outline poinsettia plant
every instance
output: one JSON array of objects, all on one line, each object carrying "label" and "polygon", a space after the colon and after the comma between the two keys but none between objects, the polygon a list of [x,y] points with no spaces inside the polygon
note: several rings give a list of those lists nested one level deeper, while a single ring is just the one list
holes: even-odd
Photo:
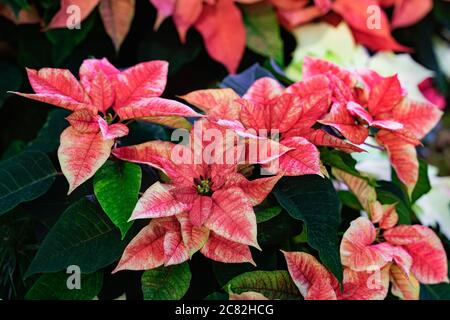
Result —
[{"label": "poinsettia plant", "polygon": [[[435,286],[449,288],[447,250],[437,231],[416,223],[414,203],[430,190],[426,163],[417,157],[416,147],[441,119],[442,111],[430,102],[415,102],[396,76],[384,77],[371,69],[350,70],[321,59],[306,57],[302,67],[302,80],[286,84],[264,69],[253,69],[224,80],[220,88],[195,90],[178,96],[180,101],[161,97],[166,86],[168,63],[163,61],[147,61],[120,71],[105,59],[87,59],[81,64],[78,80],[69,70],[50,68],[26,70],[33,93],[14,93],[22,97],[67,109],[65,126],[56,137],[59,145],[57,155],[63,177],[69,182],[69,195],[77,199],[53,223],[27,268],[25,279],[31,282],[26,298],[92,298],[101,294],[102,283],[136,273],[145,299],[215,298],[228,299],[418,299],[427,295]],[[47,156],[31,145],[27,151],[1,162],[1,212],[11,211],[28,200],[45,207],[40,196],[62,189],[62,179]],[[391,181],[377,180],[357,168],[356,155],[374,150],[386,152],[393,169]],[[74,266],[80,269],[85,290],[77,296],[65,289],[65,270]],[[138,134],[136,125],[150,126],[138,142],[132,137]],[[202,275],[212,279],[209,284],[195,282]],[[47,136],[55,133],[49,121]],[[29,175],[14,178],[25,169]]]}]

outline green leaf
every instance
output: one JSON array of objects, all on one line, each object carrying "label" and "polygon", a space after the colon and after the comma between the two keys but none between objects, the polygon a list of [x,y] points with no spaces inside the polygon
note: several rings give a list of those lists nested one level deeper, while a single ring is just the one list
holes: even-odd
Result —
[{"label": "green leaf", "polygon": [[342,281],[343,276],[338,245],[337,230],[341,222],[339,198],[330,180],[321,177],[317,175],[307,175],[295,177],[285,177],[279,181],[275,189],[274,193],[281,206],[294,218],[303,221],[306,225],[308,232],[308,244],[319,252],[320,259],[336,277],[340,281]]},{"label": "green leaf", "polygon": [[[419,158],[419,175],[417,183],[412,192],[411,197],[411,202],[414,203],[421,197],[426,194],[431,190],[431,186],[430,181],[428,175],[428,164],[423,160]],[[392,170],[392,181],[401,188],[404,192],[405,196],[407,195],[407,187],[399,180],[395,170]]]},{"label": "green leaf", "polygon": [[25,152],[1,162],[0,163],[0,215],[10,210],[22,202],[33,200],[46,193],[53,183],[57,174],[50,160],[44,153],[38,152]]},{"label": "green leaf", "polygon": [[247,5],[242,7],[244,14],[244,21],[246,29],[246,43],[249,48],[260,55],[267,57],[271,57],[275,59],[278,64],[283,65],[283,42],[280,35],[280,29],[277,17],[272,6],[264,3],[260,3],[252,5]]},{"label": "green leaf", "polygon": [[206,296],[204,300],[213,300],[211,301],[220,300],[228,300],[229,297],[228,294],[221,292],[214,292]]},{"label": "green leaf", "polygon": [[283,270],[279,270],[275,271],[258,271],[248,272],[240,275],[231,280],[224,286],[224,290],[230,293],[231,292],[239,294],[245,292],[252,291],[260,293],[269,299],[296,300],[301,299],[301,295],[291,278],[288,272]]},{"label": "green leaf", "polygon": [[411,224],[411,218],[414,214],[413,210],[411,209],[409,201],[406,196],[402,189],[393,183],[386,181],[377,181],[378,186],[376,188],[377,195],[377,199],[383,204],[396,204],[396,210],[398,214],[399,218],[398,224]]},{"label": "green leaf", "polygon": [[88,274],[81,274],[80,285],[80,289],[69,289],[67,285],[68,278],[72,275],[61,271],[57,273],[50,273],[41,275],[26,294],[25,299],[30,300],[92,300],[101,291],[103,280],[103,276],[101,272],[99,272]]},{"label": "green leaf", "polygon": [[26,142],[22,140],[13,140],[8,146],[7,148],[2,155],[0,159],[1,160],[5,160],[12,157],[16,156],[22,152],[25,148],[26,144]]},{"label": "green leaf", "polygon": [[85,198],[83,198],[67,208],[49,232],[40,246],[38,251],[25,275],[27,277],[33,274],[43,272],[56,272],[66,268],[68,265],[78,265],[83,273],[90,273],[98,270],[114,262],[122,253],[124,248],[124,244],[120,239],[120,234],[118,229],[113,225],[105,214],[100,210],[99,206],[91,202]]},{"label": "green leaf", "polygon": [[357,198],[352,192],[348,191],[339,191],[338,193],[340,200],[342,204],[351,208],[355,210],[364,210],[359,202]]},{"label": "green leaf", "polygon": [[24,9],[29,7],[29,5],[28,0],[4,0],[0,2],[2,2],[8,5],[12,8],[15,15],[18,16],[19,13],[21,9]]},{"label": "green leaf", "polygon": [[10,94],[6,91],[17,91],[20,89],[23,79],[22,73],[18,67],[11,63],[6,61],[0,61],[0,108],[2,107],[5,101]]},{"label": "green leaf", "polygon": [[167,267],[162,266],[155,269],[145,271],[141,280],[143,295],[145,300],[179,300],[185,295],[189,287],[191,279],[191,274],[188,263],[184,261],[184,263]]},{"label": "green leaf", "polygon": [[52,48],[52,59],[53,63],[57,66],[61,66],[65,60],[65,59],[69,57],[73,51],[87,36],[93,27],[95,20],[95,14],[91,14],[90,16],[81,23],[80,29],[71,29],[65,28],[53,29],[46,32],[46,36],[53,45]]},{"label": "green leaf", "polygon": [[324,164],[339,169],[356,176],[361,177],[360,173],[355,169],[356,160],[352,158],[350,154],[335,150],[329,150],[325,148],[321,148],[320,153],[321,159]]},{"label": "green leaf", "polygon": [[27,148],[28,150],[32,150],[41,151],[47,153],[55,151],[59,147],[60,141],[60,135],[64,129],[68,126],[68,122],[64,119],[70,114],[70,111],[62,109],[56,109],[49,112],[46,122],[40,130],[37,136],[34,140],[30,142]]},{"label": "green leaf", "polygon": [[142,175],[140,166],[132,163],[115,161],[116,162],[109,161],[96,172],[94,179],[94,192],[100,204],[113,223],[121,230],[122,238],[124,237],[133,223],[128,221],[137,202],[140,188]]},{"label": "green leaf", "polygon": [[282,209],[282,208],[278,206],[268,207],[258,206],[254,208],[254,209],[256,217],[257,223],[262,223],[268,221],[277,216],[281,213]]}]

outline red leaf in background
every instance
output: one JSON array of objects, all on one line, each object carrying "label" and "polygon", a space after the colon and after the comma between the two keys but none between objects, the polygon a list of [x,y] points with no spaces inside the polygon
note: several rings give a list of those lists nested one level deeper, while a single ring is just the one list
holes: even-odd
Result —
[{"label": "red leaf in background", "polygon": [[199,18],[202,13],[202,9],[204,5],[202,0],[177,0],[173,17],[181,42],[184,43],[186,39],[186,34],[189,29]]},{"label": "red leaf in background", "polygon": [[122,44],[130,29],[132,21],[134,16],[135,8],[135,0],[101,0],[99,7],[100,15],[102,19],[106,32],[112,40],[116,51],[118,51]]},{"label": "red leaf in background", "polygon": [[195,23],[195,27],[200,33],[204,40],[206,48],[210,56],[217,61],[225,65],[230,73],[236,72],[245,49],[245,40],[246,34],[241,13],[232,0],[219,0],[213,5],[205,4],[201,15]]},{"label": "red leaf in background", "polygon": [[245,263],[247,262],[255,265],[251,255],[251,252],[248,246],[235,242],[226,239],[218,235],[211,231],[207,242],[200,251],[203,255],[210,259],[220,262],[229,263]]},{"label": "red leaf in background", "polygon": [[446,106],[446,101],[445,96],[442,95],[435,86],[433,82],[433,78],[429,78],[425,79],[418,85],[420,92],[424,95],[426,99],[435,105],[441,110],[444,110]]},{"label": "red leaf in background", "polygon": [[104,164],[109,157],[114,140],[105,140],[100,132],[96,133],[81,133],[77,131],[72,127],[69,127],[62,132],[60,140],[61,142],[58,152],[58,156],[62,171],[69,183],[69,189],[68,194],[70,194],[74,189],[93,176],[98,169]]},{"label": "red leaf in background", "polygon": [[28,78],[35,94],[28,94],[13,92],[15,94],[35,100],[47,103],[73,111],[79,109],[89,109],[96,113],[97,111],[94,106],[92,106],[91,100],[78,81],[70,72],[71,71],[64,69],[44,68],[39,70],[27,69]]},{"label": "red leaf in background", "polygon": [[395,6],[392,21],[392,28],[399,28],[409,26],[414,24],[418,22],[422,19],[432,10],[433,6],[433,0],[394,0]]},{"label": "red leaf in background", "polygon": [[[409,48],[402,46],[392,37],[389,22],[387,17],[383,10],[379,6],[377,0],[361,0],[357,1],[349,0],[337,0],[333,2],[333,10],[342,16],[345,21],[349,24],[357,41],[370,49],[375,50],[409,51]],[[369,14],[374,14],[373,20],[379,19],[379,25],[374,21],[373,25],[370,25],[371,21]],[[375,12],[367,9],[370,8],[377,8],[377,11]]]}]

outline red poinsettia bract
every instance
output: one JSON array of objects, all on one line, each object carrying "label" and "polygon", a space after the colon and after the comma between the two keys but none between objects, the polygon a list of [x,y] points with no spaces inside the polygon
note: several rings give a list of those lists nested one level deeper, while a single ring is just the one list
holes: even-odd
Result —
[{"label": "red poinsettia bract", "polygon": [[[205,120],[197,121],[190,135],[191,143],[187,146],[160,141],[152,141],[139,145],[119,148],[112,151],[116,157],[128,161],[146,164],[162,170],[170,179],[169,183],[156,182],[143,195],[139,200],[130,219],[152,218],[151,222],[134,238],[125,250],[115,271],[126,269],[137,270],[149,269],[164,265],[177,264],[187,260],[197,251],[211,259],[222,262],[234,263],[253,262],[249,246],[258,248],[256,228],[256,218],[252,207],[262,202],[280,178],[280,175],[248,181],[238,170],[237,162],[228,163],[224,157],[227,153],[225,146],[208,157],[208,145],[203,142],[204,129],[199,127],[221,129]],[[227,150],[238,156],[238,148],[231,144]],[[183,161],[177,160],[179,154],[184,154]],[[195,160],[199,153],[203,158]]]},{"label": "red poinsettia bract", "polygon": [[[201,116],[185,105],[176,101],[160,98],[166,84],[168,63],[164,61],[152,61],[138,64],[121,72],[112,65],[105,59],[89,59],[84,61],[80,68],[80,82],[67,69],[44,68],[39,70],[27,69],[28,75],[34,94],[15,93],[27,98],[47,103],[73,111],[67,119],[71,125],[61,133],[61,142],[58,152],[58,156],[62,170],[69,183],[69,193],[92,176],[103,165],[110,155],[115,139],[128,135],[128,129],[126,125],[120,122],[112,123],[113,119],[118,117],[122,121],[133,119],[140,119],[170,125],[178,124],[180,117]],[[116,116],[109,113],[111,106]]]}]

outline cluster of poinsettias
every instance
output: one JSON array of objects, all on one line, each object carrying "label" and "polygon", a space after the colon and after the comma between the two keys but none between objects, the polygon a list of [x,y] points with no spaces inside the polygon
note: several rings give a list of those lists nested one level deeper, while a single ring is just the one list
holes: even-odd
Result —
[{"label": "cluster of poinsettias", "polygon": [[[337,169],[333,169],[333,175],[344,182],[356,195],[369,216],[358,218],[352,222],[344,234],[340,246],[341,261],[344,268],[344,274],[342,288],[336,278],[312,255],[302,252],[283,252],[287,263],[288,270],[304,299],[317,300],[380,300],[386,298],[391,283],[391,292],[400,299],[411,300],[419,299],[420,287],[419,283],[430,284],[449,282],[448,276],[448,264],[445,250],[438,236],[430,228],[420,225],[397,225],[399,218],[394,204],[384,205],[377,201],[375,189],[362,177],[357,177]],[[259,300],[267,298],[257,292],[250,291],[239,294],[230,293],[230,299],[241,300]]]},{"label": "cluster of poinsettias", "polygon": [[[203,116],[182,103],[160,97],[166,84],[167,64],[160,61],[142,63],[121,72],[105,60],[87,59],[80,68],[80,82],[67,70],[54,69],[28,70],[29,78],[35,94],[19,94],[26,97],[59,106],[74,111],[68,119],[71,125],[62,133],[58,154],[63,172],[70,184],[69,192],[91,177],[110,155],[117,139],[127,134],[128,129],[123,121],[134,119],[154,122],[175,127],[190,127],[185,117],[204,117],[193,125],[187,144],[175,144],[165,141],[152,141],[139,145],[114,148],[111,153],[119,159],[149,165],[162,171],[168,178],[167,182],[153,184],[138,201],[130,219],[152,219],[128,245],[115,271],[126,269],[142,270],[182,263],[198,251],[213,260],[232,263],[253,262],[249,246],[258,248],[256,219],[253,208],[264,200],[281,177],[309,174],[328,174],[320,161],[318,146],[332,147],[348,152],[364,151],[359,147],[371,133],[386,148],[400,180],[411,190],[418,180],[418,168],[415,147],[423,136],[432,129],[441,116],[441,111],[433,105],[409,101],[396,76],[384,78],[371,71],[349,71],[323,60],[307,58],[303,66],[304,79],[284,89],[275,79],[265,78],[257,80],[241,98],[232,89],[214,89],[194,91],[180,98],[206,112]],[[390,275],[395,293],[404,298],[417,298],[417,280],[423,283],[435,283],[447,280],[447,261],[441,242],[430,229],[420,226],[395,226],[398,219],[394,206],[383,206],[376,201],[375,193],[361,179],[333,169],[334,176],[344,181],[358,198],[371,219],[361,218],[355,221],[344,235],[341,247],[341,259],[344,266],[344,293],[337,291],[334,277],[313,258],[303,253],[298,256],[286,254],[291,274],[306,298],[384,298],[387,290],[386,280]],[[273,153],[251,158],[235,138],[236,134],[249,144],[256,142]],[[256,163],[274,174],[269,177],[248,180],[244,173]],[[209,129],[222,133],[222,147],[210,151]],[[383,285],[362,286],[369,277],[367,272],[380,271]],[[269,133],[279,133],[281,138],[274,141]]]},{"label": "cluster of poinsettias", "polygon": [[[391,36],[391,29],[408,26],[418,22],[430,12],[433,6],[432,0],[272,0],[150,0],[158,12],[155,27],[159,26],[165,18],[171,16],[177,28],[180,38],[183,43],[189,29],[194,28],[202,35],[207,50],[211,57],[226,66],[229,72],[236,72],[245,49],[246,39],[246,32],[243,17],[238,5],[249,5],[265,3],[273,7],[279,17],[280,23],[289,29],[322,17],[326,20],[335,21],[339,19],[345,20],[350,26],[357,41],[373,50],[409,51]],[[106,31],[118,51],[130,30],[135,11],[135,0],[60,0],[60,9],[48,24],[47,29],[60,28],[66,28],[68,22],[73,21],[74,13],[78,12],[73,8],[79,8],[79,20],[85,20],[97,6]],[[11,9],[0,5],[0,14],[20,23],[36,23],[40,21],[37,12],[32,6],[27,11],[22,10],[19,16],[15,17]],[[395,8],[391,22],[383,8],[391,8]],[[246,14],[253,14],[250,8]]]}]

